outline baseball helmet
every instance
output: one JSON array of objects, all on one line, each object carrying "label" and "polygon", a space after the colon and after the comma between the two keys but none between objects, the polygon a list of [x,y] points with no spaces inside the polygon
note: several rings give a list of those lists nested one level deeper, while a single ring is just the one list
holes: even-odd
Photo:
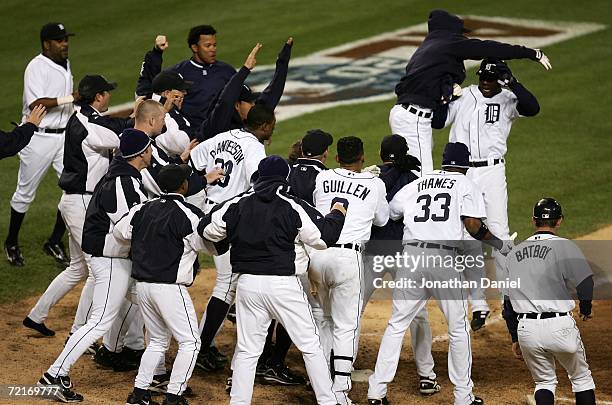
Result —
[{"label": "baseball helmet", "polygon": [[538,201],[535,205],[533,209],[533,219],[558,219],[563,217],[561,205],[553,198],[543,198]]},{"label": "baseball helmet", "polygon": [[476,74],[484,79],[489,78],[495,80],[499,77],[500,69],[508,68],[506,64],[503,60],[495,58],[484,58]]}]

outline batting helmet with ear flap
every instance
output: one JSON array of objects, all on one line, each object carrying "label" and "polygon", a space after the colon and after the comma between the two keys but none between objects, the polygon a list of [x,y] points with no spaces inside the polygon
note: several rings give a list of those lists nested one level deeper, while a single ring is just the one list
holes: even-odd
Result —
[{"label": "batting helmet with ear flap", "polygon": [[558,219],[563,217],[562,209],[559,203],[555,199],[551,198],[543,198],[536,203],[533,210],[533,219]]},{"label": "batting helmet with ear flap", "polygon": [[509,69],[507,65],[503,60],[495,58],[484,58],[478,70],[476,75],[483,76],[481,75],[488,76],[495,79],[499,76],[501,72]]}]

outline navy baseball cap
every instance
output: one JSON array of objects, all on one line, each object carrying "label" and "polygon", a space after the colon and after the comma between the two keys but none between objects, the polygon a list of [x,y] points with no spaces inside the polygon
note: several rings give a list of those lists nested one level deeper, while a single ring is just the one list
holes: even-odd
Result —
[{"label": "navy baseball cap", "polygon": [[54,22],[55,23],[48,23],[44,25],[41,29],[40,34],[40,38],[41,42],[47,40],[57,40],[65,38],[70,36],[74,36],[76,34],[67,32],[64,25],[62,23],[58,23]]},{"label": "navy baseball cap", "polygon": [[485,58],[481,63],[479,69],[476,73],[481,79],[486,80],[497,80],[499,77],[499,71],[498,67],[506,66],[505,62],[500,59],[494,58]]},{"label": "navy baseball cap", "polygon": [[392,134],[384,137],[381,143],[380,156],[383,161],[395,161],[397,158],[408,155],[408,146],[405,138],[401,136],[396,134]]},{"label": "navy baseball cap", "polygon": [[307,157],[318,156],[323,154],[327,150],[329,146],[333,144],[333,139],[332,135],[319,129],[314,129],[306,132],[306,133],[302,139],[301,147],[303,155]]},{"label": "navy baseball cap", "polygon": [[109,91],[114,90],[117,86],[117,82],[109,82],[101,75],[85,75],[79,83],[78,90],[79,95],[87,97],[94,97],[98,93],[105,91]]},{"label": "navy baseball cap", "polygon": [[190,166],[185,164],[177,165],[179,164],[170,164],[161,168],[160,173],[159,171],[157,182],[163,192],[173,192],[179,189],[183,182],[191,176],[192,170]]},{"label": "navy baseball cap", "polygon": [[465,144],[458,142],[454,143],[447,143],[444,150],[443,155],[442,167],[446,167],[469,168],[469,159],[470,153],[468,148]]},{"label": "navy baseball cap", "polygon": [[255,102],[258,98],[261,93],[255,92],[253,92],[251,88],[247,85],[243,83],[240,94],[239,99],[239,101],[248,102]]},{"label": "navy baseball cap", "polygon": [[125,159],[133,157],[138,155],[144,152],[148,148],[151,143],[151,140],[147,134],[142,131],[132,128],[130,128],[123,131],[120,137],[120,150],[122,155]]},{"label": "navy baseball cap", "polygon": [[289,176],[290,168],[287,162],[281,157],[277,155],[271,155],[261,160],[258,166],[258,172],[260,178],[267,177],[281,177],[285,179]]},{"label": "navy baseball cap", "polygon": [[185,91],[189,89],[194,82],[184,80],[181,74],[171,71],[162,71],[153,78],[152,84],[152,88],[153,92],[157,93],[161,93],[167,90],[176,90]]}]

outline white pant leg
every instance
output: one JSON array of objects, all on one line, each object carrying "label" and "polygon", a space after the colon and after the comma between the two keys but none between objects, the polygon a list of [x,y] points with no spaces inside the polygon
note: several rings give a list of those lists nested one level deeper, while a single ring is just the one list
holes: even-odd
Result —
[{"label": "white pant leg", "polygon": [[429,320],[428,312],[425,304],[421,310],[417,312],[409,327],[411,336],[412,349],[418,375],[424,377],[428,377],[432,379],[436,379],[436,374],[434,370],[435,363],[433,358],[432,351],[433,337]]},{"label": "white pant leg", "polygon": [[[405,333],[415,318],[425,307],[428,297],[427,293],[424,290],[416,288],[408,289],[395,289],[393,292],[392,313],[380,345],[374,372],[369,379],[368,398],[376,399],[380,399],[386,396],[387,392],[387,386],[393,379],[397,370]],[[396,276],[409,278],[419,281],[418,272],[412,273],[404,271],[398,271]],[[431,349],[429,355],[431,357]]]},{"label": "white pant leg", "polygon": [[308,283],[309,289],[316,292],[315,296],[311,293],[310,295],[316,303],[312,308],[313,315],[320,334],[320,342],[329,367],[331,351],[333,346],[333,322],[331,316],[331,310],[328,287],[324,280],[324,274],[322,271],[326,262],[325,255],[321,252],[313,251],[310,256],[311,258],[310,267],[308,272],[309,276],[302,276],[304,286]]},{"label": "white pant leg", "polygon": [[[355,250],[340,248],[330,248],[325,250],[314,253],[311,258],[311,268],[315,269],[312,280],[320,291],[317,295],[323,309],[325,317],[330,317],[333,324],[333,340],[332,344],[333,356],[330,360],[335,371],[333,388],[338,402],[342,404],[349,403],[348,394],[351,388],[351,376],[352,366],[357,355],[358,347],[360,319],[363,299],[361,290],[363,282],[362,281],[361,254]],[[322,329],[326,326],[324,321]]]},{"label": "white pant leg", "polygon": [[136,305],[136,309],[133,313],[133,315],[129,323],[127,332],[124,338],[124,347],[127,347],[133,350],[141,350],[145,348],[144,324],[144,320],[139,305]]},{"label": "white pant leg", "polygon": [[[69,240],[70,262],[69,266],[57,276],[50,284],[31,311],[28,316],[34,321],[38,323],[42,323],[47,319],[50,309],[81,281],[88,273],[88,267],[85,256],[81,248],[82,235],[85,216],[87,208],[91,199],[91,195],[67,194],[63,193],[58,206],[69,231]],[[79,306],[82,300],[86,310],[90,305],[93,293],[91,282],[88,287],[83,289],[82,294],[82,299],[79,303]],[[82,319],[81,325],[85,323],[85,319]]]},{"label": "white pant leg", "polygon": [[236,303],[237,331],[237,342],[231,366],[233,372],[230,404],[237,405],[247,405],[251,403],[256,368],[258,359],[263,351],[268,328],[272,319],[267,307],[263,301],[260,289],[254,278],[244,275],[238,279]]},{"label": "white pant leg", "polygon": [[127,291],[131,273],[131,261],[127,259],[98,257],[92,257],[90,262],[92,273],[95,279],[95,284],[92,313],[89,319],[85,325],[71,335],[62,352],[48,371],[52,376],[65,376],[69,374],[70,367],[76,362],[89,346],[101,337],[111,326],[118,312]]},{"label": "white pant leg", "polygon": [[473,238],[464,230],[464,245],[463,256],[475,258],[479,257],[483,258],[482,262],[473,262],[476,264],[465,269],[463,272],[466,280],[476,282],[475,287],[469,289],[469,300],[472,306],[472,312],[479,311],[490,311],[486,298],[485,290],[482,286],[481,279],[486,277],[486,270],[484,260],[484,256],[481,242]]},{"label": "white pant leg", "polygon": [[179,346],[173,365],[167,390],[171,394],[181,395],[187,387],[187,383],[192,374],[201,345],[200,336],[198,332],[197,315],[186,286],[173,284],[157,284],[159,287],[153,297],[156,303],[159,312],[164,322]]},{"label": "white pant leg", "polygon": [[[595,389],[595,385],[586,357],[586,352],[581,338],[580,333],[575,321],[572,317],[561,317],[562,321],[552,318],[559,324],[559,328],[547,328],[555,342],[551,347],[555,357],[567,372],[569,378],[571,382],[573,392],[578,392]],[[573,323],[573,327],[568,328],[563,324],[569,321],[562,318],[567,318]]]},{"label": "white pant leg", "polygon": [[124,339],[130,325],[139,309],[137,305],[126,299],[124,299],[114,320],[110,328],[103,336],[103,344],[110,352],[121,352],[124,346]]},{"label": "white pant leg", "polygon": [[549,351],[541,344],[542,340],[542,321],[527,319],[520,319],[517,330],[518,340],[525,363],[530,372],[535,383],[535,390],[544,389],[551,391],[554,395],[558,383],[555,368],[555,358],[553,353]]},{"label": "white pant leg", "polygon": [[93,304],[93,296],[95,285],[95,280],[93,276],[90,271],[88,276],[82,289],[74,320],[71,329],[71,333],[73,333],[86,323],[90,316]]},{"label": "white pant leg", "polygon": [[432,157],[433,141],[431,123],[431,118],[427,119],[418,116],[409,112],[400,105],[396,105],[391,108],[389,119],[389,123],[393,134],[397,134],[402,136],[406,139],[409,149],[408,153],[413,156],[417,157],[421,162],[421,173],[417,174],[432,172],[433,168],[433,161]]},{"label": "white pant leg", "polygon": [[[483,193],[487,217],[486,222],[490,230],[494,235],[503,240],[509,240],[509,230],[507,208],[508,201],[506,177],[505,172],[505,164],[499,164],[495,165],[469,169],[466,175],[478,185]],[[494,250],[492,255],[495,261],[496,274],[497,280],[503,280],[507,277],[504,266],[505,262],[505,257]],[[507,296],[509,291],[505,290],[501,292]]]},{"label": "white pant leg", "polygon": [[213,256],[214,261],[217,274],[216,283],[211,296],[213,296],[224,301],[229,304],[233,304],[236,291],[236,280],[238,276],[237,274],[233,274],[230,261],[230,253],[229,251],[224,254],[219,256]]},{"label": "white pant leg", "polygon": [[[470,334],[469,335],[470,326],[468,316],[468,291],[460,288],[455,288],[447,290],[432,289],[431,293],[435,298],[446,319],[448,326],[449,343],[448,356],[448,369],[449,379],[454,386],[455,405],[470,405],[474,399],[473,391],[473,383],[471,379],[472,358]],[[451,266],[439,269],[427,269],[428,276],[433,280],[456,280],[465,281],[464,273],[456,272]],[[449,255],[449,251],[441,250],[433,251],[443,256]]]},{"label": "white pant leg", "polygon": [[148,390],[154,375],[165,373],[165,366],[162,373],[158,372],[160,364],[164,361],[165,355],[170,343],[171,334],[159,312],[155,295],[159,294],[158,288],[159,284],[140,282],[136,282],[136,287],[139,305],[144,321],[147,333],[146,332],[147,345],[140,362],[138,373],[135,380],[135,387]]},{"label": "white pant leg", "polygon": [[[274,319],[278,320],[286,329],[292,341],[302,354],[308,375],[317,399],[318,404],[333,405],[337,403],[332,388],[332,381],[326,359],[318,337],[319,333],[311,311],[306,293],[297,277],[276,277],[273,281],[273,293],[269,295],[270,305],[270,310]],[[267,282],[260,277],[260,282]],[[260,284],[264,289],[266,284]]]},{"label": "white pant leg", "polygon": [[63,156],[64,134],[41,134],[35,131],[29,144],[19,152],[20,163],[16,190],[11,199],[11,206],[16,212],[25,213],[34,199],[39,185],[52,163],[56,171],[59,167],[59,172],[61,175],[61,163],[58,159]]}]

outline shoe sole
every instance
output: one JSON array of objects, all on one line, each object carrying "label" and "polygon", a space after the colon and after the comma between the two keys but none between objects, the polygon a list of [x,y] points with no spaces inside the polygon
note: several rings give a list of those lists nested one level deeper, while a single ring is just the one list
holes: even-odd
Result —
[{"label": "shoe sole", "polygon": [[51,330],[49,330],[51,331],[46,333],[32,326],[27,325],[23,324],[23,326],[39,333],[44,336],[49,337],[55,336],[55,332]]},{"label": "shoe sole", "polygon": [[440,392],[441,388],[442,387],[438,387],[436,388],[424,390],[419,389],[420,394],[424,396],[430,396]]},{"label": "shoe sole", "polygon": [[286,381],[279,378],[273,377],[268,377],[264,376],[262,379],[262,383],[268,385],[283,385],[287,386],[304,385],[303,383],[289,382]]},{"label": "shoe sole", "polygon": [[[69,399],[65,397],[61,394],[61,391],[57,391],[59,392],[53,397],[57,402],[68,403],[72,403],[83,402],[84,399]],[[44,384],[39,381],[38,383],[37,381],[37,386],[43,387],[47,387],[54,386],[56,385],[50,384]],[[48,382],[44,376],[42,377]]]}]

